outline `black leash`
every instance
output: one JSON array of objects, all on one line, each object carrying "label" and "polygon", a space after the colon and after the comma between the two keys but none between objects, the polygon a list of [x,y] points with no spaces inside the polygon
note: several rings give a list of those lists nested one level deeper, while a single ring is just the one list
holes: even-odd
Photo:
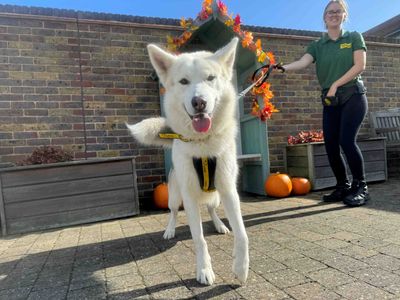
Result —
[{"label": "black leash", "polygon": [[[239,93],[237,97],[238,99],[242,97],[247,94],[247,92],[251,90],[254,87],[260,87],[269,77],[273,69],[278,69],[282,71],[282,73],[286,71],[285,70],[281,63],[277,63],[279,64],[267,64],[262,66],[254,71],[252,78],[253,83],[241,92]],[[260,77],[257,79],[255,78]],[[267,69],[266,71],[264,70]]]}]

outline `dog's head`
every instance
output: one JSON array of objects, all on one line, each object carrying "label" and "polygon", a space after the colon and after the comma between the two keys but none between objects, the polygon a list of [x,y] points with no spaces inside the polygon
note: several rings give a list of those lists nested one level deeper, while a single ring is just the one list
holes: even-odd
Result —
[{"label": "dog's head", "polygon": [[148,45],[148,50],[151,62],[156,71],[161,82],[166,89],[165,101],[164,106],[168,122],[174,130],[178,129],[195,133],[199,133],[203,134],[208,132],[212,126],[212,121],[217,111],[223,110],[224,102],[223,95],[232,86],[231,82],[238,38],[234,38],[231,42],[221,49],[214,53],[202,51],[191,53],[185,53],[177,56],[169,53],[154,45]]}]

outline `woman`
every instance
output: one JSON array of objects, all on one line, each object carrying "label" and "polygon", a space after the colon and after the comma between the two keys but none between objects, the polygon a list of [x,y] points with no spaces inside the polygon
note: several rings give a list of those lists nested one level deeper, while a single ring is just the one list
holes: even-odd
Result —
[{"label": "woman", "polygon": [[[332,193],[323,196],[323,201],[327,202],[342,201],[349,206],[357,206],[364,205],[369,199],[368,189],[365,178],[364,161],[360,150],[356,143],[356,137],[362,122],[366,114],[368,106],[364,88],[360,74],[364,71],[366,62],[366,48],[364,40],[361,34],[357,32],[349,32],[341,29],[348,16],[348,9],[344,0],[330,0],[325,8],[323,18],[327,31],[322,38],[311,43],[303,57],[299,60],[283,66],[283,71],[299,70],[305,68],[315,61],[317,77],[322,88],[323,116],[323,126],[325,145],[330,164],[337,181],[336,188]],[[344,152],[352,174],[353,180],[351,186],[347,176],[345,163],[340,152],[340,146]]]}]

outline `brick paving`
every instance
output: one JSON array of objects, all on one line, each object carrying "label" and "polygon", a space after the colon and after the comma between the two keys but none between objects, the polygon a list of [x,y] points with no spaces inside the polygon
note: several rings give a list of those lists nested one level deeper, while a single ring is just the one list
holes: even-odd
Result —
[{"label": "brick paving", "polygon": [[[242,211],[250,242],[250,268],[248,282],[241,286],[231,274],[233,236],[216,234],[204,208],[203,213],[205,234],[216,275],[216,283],[212,286],[202,286],[195,281],[195,258],[193,245],[184,212],[180,210],[177,227],[177,237],[169,241],[163,240],[162,236],[168,217],[168,212],[149,212],[136,217],[21,235],[0,238],[0,299],[203,299],[400,299],[400,178],[393,178],[386,182],[369,185],[373,200],[366,207],[348,208],[340,203],[326,204],[319,201],[323,192],[315,192],[303,197],[292,197],[281,199],[243,196]],[[223,216],[222,207],[218,213]]]}]

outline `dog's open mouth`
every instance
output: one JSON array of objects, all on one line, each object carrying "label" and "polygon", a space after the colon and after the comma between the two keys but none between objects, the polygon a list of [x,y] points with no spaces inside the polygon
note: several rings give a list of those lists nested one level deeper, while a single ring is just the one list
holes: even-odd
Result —
[{"label": "dog's open mouth", "polygon": [[192,118],[192,125],[195,131],[201,133],[203,133],[208,132],[208,131],[211,127],[211,123],[212,123],[210,115],[206,113],[198,113],[200,114],[193,115]]}]

